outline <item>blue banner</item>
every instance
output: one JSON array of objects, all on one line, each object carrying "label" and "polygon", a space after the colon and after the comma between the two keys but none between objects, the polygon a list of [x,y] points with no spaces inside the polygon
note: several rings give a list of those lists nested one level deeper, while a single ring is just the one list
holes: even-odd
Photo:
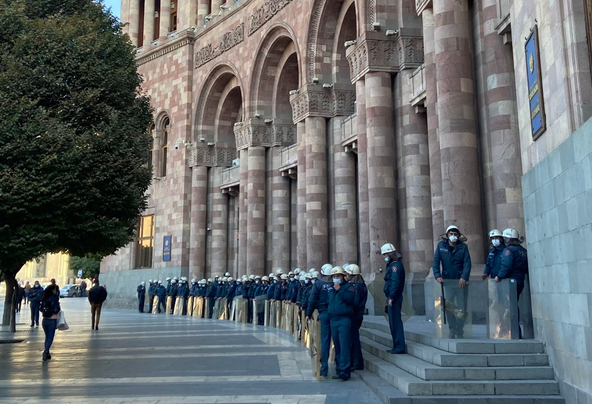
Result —
[{"label": "blue banner", "polygon": [[164,236],[163,243],[163,261],[171,261],[171,251],[172,237],[170,236]]},{"label": "blue banner", "polygon": [[539,55],[538,36],[538,30],[536,25],[527,41],[525,45],[526,59],[527,77],[530,111],[531,133],[534,139],[538,138],[546,129],[545,115],[544,110],[544,101],[543,97]]}]

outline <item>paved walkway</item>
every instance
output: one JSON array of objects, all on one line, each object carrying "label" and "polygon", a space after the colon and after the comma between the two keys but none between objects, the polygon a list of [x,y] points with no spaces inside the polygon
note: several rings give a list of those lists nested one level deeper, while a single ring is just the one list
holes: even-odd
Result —
[{"label": "paved walkway", "polygon": [[[0,404],[13,403],[168,403],[200,403],[347,404],[381,404],[379,400],[355,373],[348,383],[329,379],[318,383],[312,376],[310,358],[306,350],[293,342],[293,338],[279,330],[258,326],[238,324],[232,322],[136,313],[128,310],[103,309],[99,332],[90,330],[90,312],[87,299],[75,298],[60,300],[71,330],[63,332],[58,331],[51,351],[53,359],[47,362],[41,360],[44,336],[41,328],[29,331],[29,309],[24,309],[17,320],[17,338],[26,341],[14,344],[0,344]],[[1,329],[0,340],[10,338],[10,334]]]}]

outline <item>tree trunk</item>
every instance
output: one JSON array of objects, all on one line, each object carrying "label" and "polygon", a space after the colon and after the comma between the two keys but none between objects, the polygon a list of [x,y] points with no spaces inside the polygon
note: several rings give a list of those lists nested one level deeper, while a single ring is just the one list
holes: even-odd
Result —
[{"label": "tree trunk", "polygon": [[2,321],[2,325],[10,325],[10,332],[16,332],[16,323],[15,319],[16,315],[16,295],[15,290],[16,282],[15,275],[16,275],[14,271],[6,271],[5,276],[6,292],[4,305],[4,309]]}]

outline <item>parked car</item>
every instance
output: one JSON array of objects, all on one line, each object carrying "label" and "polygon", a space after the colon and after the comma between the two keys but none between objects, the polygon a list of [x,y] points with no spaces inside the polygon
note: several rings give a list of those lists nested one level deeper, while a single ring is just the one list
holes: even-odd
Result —
[{"label": "parked car", "polygon": [[60,297],[80,297],[81,295],[81,291],[79,285],[70,284],[63,286],[60,290]]}]

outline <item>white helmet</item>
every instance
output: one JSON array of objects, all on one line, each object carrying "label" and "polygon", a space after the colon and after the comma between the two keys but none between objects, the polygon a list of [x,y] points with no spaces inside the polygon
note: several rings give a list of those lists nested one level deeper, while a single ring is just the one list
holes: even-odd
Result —
[{"label": "white helmet", "polygon": [[268,277],[270,278],[274,276],[274,273],[273,272],[269,274]]},{"label": "white helmet", "polygon": [[178,281],[178,277],[174,277],[173,280],[174,281]]},{"label": "white helmet", "polygon": [[288,279],[288,275],[286,274],[282,274],[281,276],[281,280],[286,280]]},{"label": "white helmet", "polygon": [[147,282],[152,283],[154,281],[151,279]]},{"label": "white helmet", "polygon": [[315,272],[316,272],[316,269],[314,268],[310,268],[308,272],[310,273]]},{"label": "white helmet", "polygon": [[389,243],[385,243],[381,248],[381,254],[393,253],[397,251],[396,250],[393,244]]},{"label": "white helmet", "polygon": [[452,230],[455,230],[459,232],[460,233],[461,233],[459,229],[456,225],[451,225],[449,226],[448,226],[446,230],[446,234]]},{"label": "white helmet", "polygon": [[[141,285],[144,286],[145,284],[144,280],[143,282],[142,280]],[[151,280],[150,282],[152,282]]]},{"label": "white helmet", "polygon": [[196,283],[196,279],[194,278],[192,278],[191,283]]},{"label": "white helmet", "polygon": [[289,276],[294,274],[293,271],[289,271],[288,274]]},{"label": "white helmet", "polygon": [[300,268],[295,268],[293,272],[295,273],[293,274],[300,274],[302,272]]},{"label": "white helmet", "polygon": [[520,239],[519,234],[516,229],[512,228],[508,228],[503,231],[503,236],[504,238],[515,239]]},{"label": "white helmet", "polygon": [[279,267],[276,271],[276,274],[280,275],[283,274],[283,270],[280,268]]},{"label": "white helmet", "polygon": [[311,278],[317,278],[318,280],[319,273],[316,271],[310,273]]},{"label": "white helmet", "polygon": [[312,279],[312,277],[313,277],[311,273],[306,273],[303,275],[305,279]]},{"label": "white helmet", "polygon": [[352,275],[359,275],[360,273],[360,269],[358,265],[354,264],[349,264],[346,271],[347,272]]},{"label": "white helmet", "polygon": [[262,279],[262,281],[269,281],[269,277],[267,276],[263,276]]},{"label": "white helmet", "polygon": [[501,231],[497,229],[494,229],[489,232],[489,238],[496,237],[503,237],[503,235]]},{"label": "white helmet", "polygon": [[261,276],[257,275],[255,277],[256,280],[263,278]]},{"label": "white helmet", "polygon": [[232,282],[233,280],[233,278],[232,277],[228,277],[227,280],[228,282]]},{"label": "white helmet", "polygon": [[331,275],[331,271],[333,267],[331,264],[327,263],[328,264],[324,264],[321,268],[321,274],[324,275],[328,276]]},{"label": "white helmet", "polygon": [[300,281],[304,281],[306,278],[306,273],[305,275],[304,273],[300,275],[299,279]]},{"label": "white helmet", "polygon": [[347,274],[341,266],[334,266],[331,271],[331,275],[340,274],[345,275]]},{"label": "white helmet", "polygon": [[249,278],[251,280],[255,279],[255,275],[251,275],[253,274],[249,275],[248,279]]},{"label": "white helmet", "polygon": [[162,285],[163,282],[160,280],[158,282],[159,285]]},{"label": "white helmet", "polygon": [[171,278],[169,277],[167,277],[166,280],[167,281],[171,280]]},{"label": "white helmet", "polygon": [[231,273],[227,272],[223,275],[226,277],[230,277],[230,274]]},{"label": "white helmet", "polygon": [[212,278],[208,278],[207,281],[208,282],[212,282],[213,281]]}]

